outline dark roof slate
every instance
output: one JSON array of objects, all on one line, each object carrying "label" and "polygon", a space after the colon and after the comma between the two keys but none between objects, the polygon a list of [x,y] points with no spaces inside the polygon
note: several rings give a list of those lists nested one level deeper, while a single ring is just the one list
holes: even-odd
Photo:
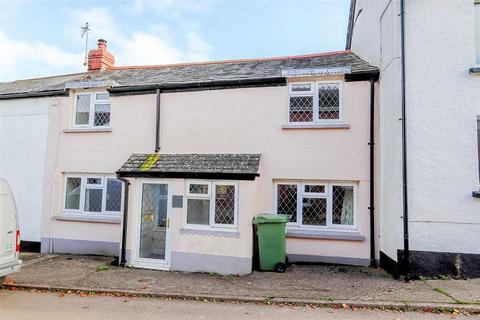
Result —
[{"label": "dark roof slate", "polygon": [[117,172],[122,176],[162,175],[164,176],[179,177],[192,176],[215,175],[257,176],[259,167],[260,158],[260,154],[132,154]]},{"label": "dark roof slate", "polygon": [[214,62],[136,67],[118,67],[110,70],[94,72],[89,72],[0,83],[0,95],[23,93],[41,92],[65,89],[65,83],[87,81],[110,81],[113,87],[124,87],[154,85],[188,84],[202,82],[256,79],[269,79],[282,77],[282,70],[288,69],[321,68],[350,67],[352,75],[378,72],[377,68],[369,64],[350,51],[337,52],[299,56],[259,59],[223,61]]}]

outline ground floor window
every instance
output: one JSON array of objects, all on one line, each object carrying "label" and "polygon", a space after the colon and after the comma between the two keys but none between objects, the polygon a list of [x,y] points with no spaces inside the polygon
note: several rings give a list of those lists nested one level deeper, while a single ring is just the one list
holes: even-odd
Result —
[{"label": "ground floor window", "polygon": [[275,210],[277,214],[285,214],[290,216],[290,226],[321,228],[355,228],[357,223],[356,220],[356,185],[352,184],[329,182],[278,182],[274,184],[275,200]]},{"label": "ground floor window", "polygon": [[238,184],[234,182],[206,181],[189,181],[187,184],[186,196],[187,194],[187,217],[186,221],[187,225],[197,227],[220,227],[231,228],[237,226],[237,204],[238,200],[237,192]]},{"label": "ground floor window", "polygon": [[106,175],[82,175],[70,174],[65,177],[64,211],[74,213],[102,214],[119,215],[122,209],[123,187],[123,183],[119,180],[112,176]]}]

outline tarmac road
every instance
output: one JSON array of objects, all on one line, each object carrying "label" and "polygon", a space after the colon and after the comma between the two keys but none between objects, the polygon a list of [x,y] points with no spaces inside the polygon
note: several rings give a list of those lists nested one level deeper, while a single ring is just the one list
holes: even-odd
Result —
[{"label": "tarmac road", "polygon": [[[236,304],[195,301],[169,300],[152,298],[140,298],[101,296],[81,296],[77,294],[67,294],[49,293],[34,291],[20,291],[0,290],[0,320],[26,320],[33,319],[37,320],[46,319],[50,320],[89,319],[113,320],[134,319],[142,320],[147,319],[173,319],[177,320],[190,319],[225,319],[232,320],[243,319],[282,320],[293,319],[297,320],[304,319],[387,319],[391,320],[408,319],[468,319],[463,315],[440,314],[409,312],[389,312],[365,310],[350,310],[323,308],[280,306],[271,306],[259,304],[240,303]],[[476,316],[472,316],[467,318],[475,320]]]}]

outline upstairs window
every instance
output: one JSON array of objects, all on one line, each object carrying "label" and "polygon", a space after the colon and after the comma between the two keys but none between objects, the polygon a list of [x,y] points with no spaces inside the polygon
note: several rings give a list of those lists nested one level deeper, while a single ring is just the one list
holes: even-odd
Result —
[{"label": "upstairs window", "polygon": [[106,127],[110,125],[110,103],[109,94],[106,92],[102,92],[98,93],[80,93],[76,95],[75,102],[75,114],[74,125],[77,127]]},{"label": "upstairs window", "polygon": [[336,122],[342,121],[342,108],[341,85],[341,81],[314,81],[310,82],[295,82],[289,84],[289,123],[313,123]]}]

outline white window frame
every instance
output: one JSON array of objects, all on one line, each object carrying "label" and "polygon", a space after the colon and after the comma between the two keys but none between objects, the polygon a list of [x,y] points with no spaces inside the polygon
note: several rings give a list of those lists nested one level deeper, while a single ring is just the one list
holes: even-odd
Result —
[{"label": "white window frame", "polygon": [[[79,92],[75,93],[74,98],[73,126],[73,127],[78,128],[111,128],[111,110],[112,112],[110,96],[108,100],[97,100],[96,97],[97,94],[110,94],[106,91],[96,91],[92,92]],[[81,95],[89,95],[90,97],[89,116],[89,120],[88,124],[76,124],[77,104],[77,97]],[[108,125],[100,126],[94,126],[95,110],[95,104],[110,104],[110,120]]]},{"label": "white window frame", "polygon": [[[358,230],[358,213],[357,204],[358,200],[357,189],[357,184],[349,182],[323,181],[275,181],[274,184],[273,201],[274,209],[274,213],[278,215],[278,185],[297,185],[297,206],[296,211],[297,217],[296,222],[287,222],[287,228],[297,228],[315,230],[329,230],[352,231]],[[349,225],[333,224],[333,203],[332,199],[333,191],[333,186],[346,186],[353,187],[353,224]],[[322,198],[327,199],[327,207],[326,224],[325,226],[315,225],[304,225],[302,222],[303,214],[302,216],[303,198]],[[305,185],[325,185],[325,193],[310,193],[304,191]]]},{"label": "white window frame", "polygon": [[[79,215],[90,216],[97,216],[117,218],[120,217],[123,210],[124,201],[124,196],[125,188],[123,182],[122,183],[121,202],[120,211],[107,211],[106,208],[107,184],[108,179],[113,179],[118,180],[114,175],[102,174],[78,174],[68,173],[70,174],[65,174],[64,179],[62,207],[62,214],[69,214],[79,216]],[[81,178],[80,191],[80,200],[79,209],[66,209],[66,195],[67,179],[69,178]],[[87,189],[102,189],[102,208],[101,212],[86,211],[84,210],[85,204],[85,194]],[[101,184],[87,184],[87,178],[101,178]]]},{"label": "white window frame", "polygon": [[[321,81],[298,81],[288,83],[288,97],[287,114],[288,124],[293,125],[300,125],[304,124],[309,125],[313,124],[336,123],[344,123],[343,93],[343,81],[339,80],[323,80]],[[319,98],[318,94],[319,86],[323,84],[331,84],[333,83],[338,84],[339,92],[339,119],[319,119]],[[313,95],[313,121],[309,122],[300,122],[290,121],[290,97],[301,97],[303,96],[308,97]],[[308,92],[292,92],[292,86],[296,84],[311,84],[312,91]]]},{"label": "white window frame", "polygon": [[[238,181],[219,181],[197,180],[188,180],[186,183],[186,195],[184,203],[185,213],[184,225],[189,229],[212,230],[216,230],[235,231],[238,227]],[[234,186],[235,190],[234,195],[234,224],[219,224],[215,223],[216,187],[218,185]],[[187,219],[188,215],[188,199],[202,199],[209,200],[209,225],[189,224]],[[189,192],[190,188],[190,184],[208,184],[209,194],[192,194]]]}]

